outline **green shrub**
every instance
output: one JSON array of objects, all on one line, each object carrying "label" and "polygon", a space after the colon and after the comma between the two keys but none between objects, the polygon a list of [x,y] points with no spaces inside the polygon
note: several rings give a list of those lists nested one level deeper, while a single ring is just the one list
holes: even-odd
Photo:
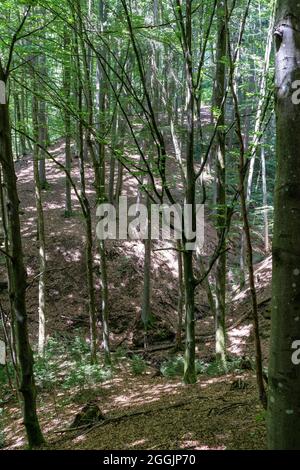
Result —
[{"label": "green shrub", "polygon": [[214,361],[208,364],[207,365],[205,369],[204,373],[211,376],[218,376],[226,374],[228,370],[228,368],[225,368],[223,364],[219,361],[214,360]]},{"label": "green shrub", "polygon": [[76,361],[81,361],[83,357],[89,355],[90,351],[90,347],[86,340],[82,337],[80,336],[76,336],[73,340],[68,346],[68,351],[71,357]]},{"label": "green shrub", "polygon": [[139,375],[143,374],[146,368],[146,364],[143,358],[139,355],[133,355],[131,359],[131,364],[130,362],[132,373],[135,375]]},{"label": "green shrub", "polygon": [[64,353],[65,353],[65,349],[60,338],[54,337],[50,337],[47,342],[43,356],[39,356],[36,352],[34,358],[34,369],[35,379],[37,387],[43,390],[51,390],[58,384],[59,380],[59,360]]},{"label": "green shrub", "polygon": [[116,349],[116,350],[112,355],[112,363],[116,365],[117,364],[121,361],[125,360],[127,357],[127,349],[121,346]]},{"label": "green shrub", "polygon": [[45,352],[43,357],[35,355],[34,370],[36,382],[37,386],[41,389],[50,391],[57,387],[68,389],[76,386],[83,387],[86,385],[93,385],[97,383],[102,382],[110,378],[112,374],[112,369],[103,367],[97,364],[91,366],[90,359],[90,349],[88,344],[83,337],[76,336],[72,342],[64,343],[54,338],[49,339]]},{"label": "green shrub", "polygon": [[5,445],[5,434],[3,426],[3,419],[4,411],[1,407],[0,410],[0,449],[4,447]]},{"label": "green shrub", "polygon": [[[182,355],[177,355],[167,360],[161,365],[160,370],[161,374],[165,377],[171,377],[182,376],[184,371],[184,359]],[[196,359],[195,364],[196,374],[200,374],[205,372],[206,365],[201,361]]]},{"label": "green shrub", "polygon": [[63,347],[61,339],[60,339],[57,337],[53,336],[48,338],[45,349],[45,356],[47,356],[49,358],[56,356],[57,356],[57,354],[62,352],[64,348]]},{"label": "green shrub", "polygon": [[5,370],[5,367],[1,366],[0,367],[0,387],[2,387],[7,384],[7,374]]},{"label": "green shrub", "polygon": [[47,353],[43,356],[36,356],[34,363],[34,371],[35,379],[37,387],[43,390],[50,390],[54,388],[57,384],[59,377],[59,366],[56,361],[49,358]]},{"label": "green shrub", "polygon": [[184,369],[184,358],[181,356],[175,356],[171,358],[162,363],[160,370],[161,374],[165,377],[172,377],[179,376],[183,375]]},{"label": "green shrub", "polygon": [[267,417],[267,411],[265,410],[263,410],[255,416],[256,423],[257,422],[265,422]]},{"label": "green shrub", "polygon": [[204,374],[206,370],[207,366],[207,364],[202,361],[197,359],[195,362],[196,374]]},{"label": "green shrub", "polygon": [[253,364],[251,359],[243,357],[231,356],[227,356],[226,367],[220,362],[215,360],[207,365],[205,371],[206,375],[216,376],[223,375],[227,373],[234,372],[240,372],[246,369],[253,369]]},{"label": "green shrub", "polygon": [[14,375],[14,371],[13,366],[11,362],[10,362],[6,365],[8,366],[0,366],[0,387],[6,388],[9,384],[8,376],[8,372],[10,376],[13,380]]},{"label": "green shrub", "polygon": [[71,367],[68,372],[64,379],[63,388],[67,389],[76,386],[84,387],[86,385],[94,385],[102,382],[112,377],[111,369],[103,367],[97,364],[90,364],[82,363],[80,364],[76,364]]}]

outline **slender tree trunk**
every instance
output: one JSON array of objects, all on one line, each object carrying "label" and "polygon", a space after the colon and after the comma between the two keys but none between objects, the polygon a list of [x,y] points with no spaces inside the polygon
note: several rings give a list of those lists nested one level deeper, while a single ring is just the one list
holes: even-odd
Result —
[{"label": "slender tree trunk", "polygon": [[[18,359],[20,370],[21,385],[20,390],[23,400],[23,413],[24,423],[28,439],[29,447],[35,447],[40,446],[44,441],[42,433],[39,424],[36,408],[36,393],[33,370],[33,356],[29,342],[25,296],[26,288],[26,272],[23,259],[23,253],[19,213],[19,202],[13,158],[11,140],[11,134],[8,103],[4,104],[0,104],[0,161],[2,168],[5,185],[6,185],[8,225],[11,253],[11,269],[13,286],[11,290],[16,318],[16,332]],[[6,82],[5,77],[0,63],[0,80]]]},{"label": "slender tree trunk", "polygon": [[[40,99],[38,105],[37,112],[38,110],[38,118],[39,143],[43,148],[47,148],[48,144],[47,114],[46,113],[46,103],[44,99]],[[46,176],[46,155],[41,149],[39,152],[39,159],[38,164],[40,187],[43,189],[45,189],[47,185]],[[41,54],[37,61],[38,68],[40,73],[43,77],[44,80],[47,80],[47,69],[46,58],[45,54]]]},{"label": "slender tree trunk", "polygon": [[[68,31],[64,31],[64,49],[66,57],[64,63],[64,77],[63,75],[64,83],[64,88],[65,98],[69,104],[70,103],[71,95],[71,76],[70,49],[70,36]],[[68,110],[65,110],[64,114],[65,132],[65,167],[69,174],[71,173],[72,158],[71,157],[71,118]],[[64,214],[66,218],[72,215],[71,185],[68,176],[65,179],[65,210]]]},{"label": "slender tree trunk", "polygon": [[[123,169],[124,169],[122,164],[118,159],[117,164],[117,172],[115,189],[114,200],[118,203],[120,197],[122,192],[123,180]],[[126,128],[126,126],[124,120],[121,116],[119,116],[118,133],[116,136],[117,137],[117,141],[116,150],[122,154],[124,149],[124,135]]]},{"label": "slender tree trunk", "polygon": [[268,254],[270,249],[269,244],[269,231],[268,210],[268,201],[267,184],[266,169],[265,150],[263,145],[262,144],[261,151],[261,159],[262,181],[263,203],[264,210],[263,208],[264,228],[264,239],[265,253]]},{"label": "slender tree trunk", "polygon": [[226,300],[226,242],[223,236],[223,231],[226,224],[227,213],[226,206],[226,174],[225,151],[225,135],[224,131],[225,119],[225,106],[222,105],[224,98],[226,89],[225,84],[225,76],[226,68],[225,63],[227,39],[226,24],[226,10],[224,7],[224,0],[219,0],[217,7],[218,23],[218,31],[216,61],[215,100],[215,105],[221,114],[218,118],[219,120],[219,127],[217,131],[216,166],[217,171],[216,184],[216,202],[217,206],[216,215],[218,241],[222,240],[222,246],[220,247],[221,253],[216,263],[216,295],[215,324],[216,346],[216,359],[221,363],[223,367],[226,367],[226,337],[225,322]]},{"label": "slender tree trunk", "polygon": [[107,267],[105,248],[105,243],[104,239],[99,241],[100,261],[101,276],[100,279],[101,284],[102,306],[102,312],[103,334],[104,360],[106,366],[111,365],[110,344],[109,321],[108,297],[109,293],[108,290]]},{"label": "slender tree trunk", "polygon": [[186,339],[184,369],[184,375],[183,379],[185,384],[192,384],[196,382],[195,359],[195,310],[194,297],[195,291],[193,271],[193,251],[184,251],[183,254],[184,276],[185,296],[185,308],[186,314],[185,318],[186,332]]},{"label": "slender tree trunk", "polygon": [[[205,289],[210,309],[211,313],[214,318],[216,318],[216,302],[208,276],[206,276],[203,280],[201,284],[201,286]],[[200,253],[197,253],[197,257],[199,265],[200,273],[200,277],[203,278],[203,277],[207,271],[207,266],[206,266],[202,257]]]},{"label": "slender tree trunk", "polygon": [[[86,271],[88,290],[88,295],[90,335],[91,363],[97,363],[97,325],[96,310],[95,295],[94,274],[93,251],[93,243],[92,224],[90,204],[86,193],[85,170],[84,147],[84,132],[82,120],[80,118],[78,129],[79,160],[80,170],[81,196],[84,212],[86,235],[85,257],[86,263]],[[78,84],[77,90],[78,106],[79,114],[81,117],[82,110],[83,93],[81,67],[79,60],[79,48],[77,36],[75,34],[74,39],[75,50],[77,61],[76,67]],[[73,16],[76,20],[76,15]]]},{"label": "slender tree trunk", "polygon": [[177,247],[178,273],[178,290],[179,288],[178,297],[178,301],[177,308],[178,318],[176,336],[176,347],[179,351],[182,346],[182,328],[184,308],[184,293],[183,274],[182,251],[182,244],[178,239],[177,243]]},{"label": "slender tree trunk", "polygon": [[38,145],[39,139],[39,126],[38,115],[39,117],[38,108],[39,104],[35,95],[33,95],[33,112],[32,110],[34,134],[36,143],[34,144],[33,163],[35,190],[35,196],[37,216],[37,228],[39,251],[39,269],[40,271],[38,281],[38,298],[39,296],[38,309],[39,330],[38,335],[38,351],[39,355],[43,355],[44,353],[46,341],[46,304],[45,300],[46,294],[46,245],[45,238],[44,217],[42,199],[42,195],[40,178],[39,165],[40,150]]},{"label": "slender tree trunk", "polygon": [[248,178],[247,183],[247,192],[246,196],[247,202],[248,204],[251,198],[252,184],[256,155],[256,151],[260,141],[260,134],[262,122],[264,107],[267,91],[267,81],[270,64],[271,53],[272,49],[273,36],[274,24],[275,10],[273,10],[270,20],[265,52],[264,65],[261,79],[259,89],[259,99],[256,116],[255,122],[254,137],[250,147],[251,149],[251,155]]},{"label": "slender tree trunk", "polygon": [[[185,27],[186,41],[184,49],[185,54],[186,74],[187,83],[186,87],[187,107],[187,138],[186,161],[186,176],[185,203],[191,206],[190,217],[191,215],[190,226],[195,232],[196,224],[195,195],[194,147],[194,121],[195,101],[193,81],[192,54],[192,23],[191,19],[192,13],[192,4],[191,0],[186,0],[186,25]],[[186,342],[185,355],[184,374],[183,379],[186,384],[191,384],[196,382],[195,360],[195,305],[194,301],[195,289],[195,282],[193,266],[193,250],[187,249],[188,245],[191,240],[187,240],[184,233],[184,246],[183,257],[184,273],[185,295],[186,319]],[[186,228],[186,220],[183,227]]]},{"label": "slender tree trunk", "polygon": [[92,225],[90,204],[86,195],[85,182],[85,171],[84,167],[85,163],[84,156],[84,138],[82,125],[79,126],[80,132],[80,153],[79,158],[80,162],[81,188],[81,196],[84,203],[85,211],[86,241],[86,262],[87,278],[89,302],[89,313],[90,335],[91,359],[92,364],[97,362],[97,325],[96,312],[95,293],[94,276],[93,269],[94,271],[93,254],[93,242]]},{"label": "slender tree trunk", "polygon": [[147,236],[144,242],[144,275],[141,317],[144,327],[144,348],[146,349],[148,346],[148,330],[151,317],[151,253],[152,249],[151,234],[151,202],[148,193],[146,197],[146,202],[148,214],[147,229]]},{"label": "slender tree trunk", "polygon": [[[101,136],[105,135],[106,122],[107,102],[107,76],[106,78],[107,69],[105,64],[98,61],[97,64],[97,89],[96,104],[98,124],[98,130]],[[102,195],[105,191],[105,145],[104,139],[98,144],[99,174]],[[105,2],[102,0],[98,0],[98,8],[99,30],[100,34],[104,32],[105,23],[107,19],[107,10]],[[107,56],[106,48],[102,47],[101,54],[106,60]]]},{"label": "slender tree trunk", "polygon": [[[10,335],[9,342],[11,346],[11,354],[12,362],[14,369],[16,382],[18,390],[17,391],[18,397],[19,399],[20,377],[20,373],[18,365],[17,351],[16,328],[16,317],[14,308],[13,295],[13,280],[11,262],[7,255],[5,260],[6,264],[7,273],[8,281],[8,292],[9,296],[10,316]],[[8,218],[6,209],[7,209],[5,202],[7,199],[5,187],[3,180],[1,165],[0,167],[0,192],[1,214],[1,222],[3,230],[4,244],[6,253],[10,254],[9,236],[8,229]]]},{"label": "slender tree trunk", "polygon": [[[110,344],[109,319],[108,298],[109,294],[107,270],[107,264],[105,246],[105,240],[99,240],[100,268],[100,278],[102,302],[103,343],[104,349],[104,360],[106,365],[111,365]],[[98,60],[97,67],[97,85],[98,91],[96,99],[97,115],[99,122],[98,127],[98,131],[101,136],[104,136],[104,129],[106,124],[105,120],[107,107],[107,82],[105,73],[103,69],[103,65]],[[95,180],[97,200],[98,204],[102,203],[107,200],[107,196],[105,192],[105,144],[102,140],[98,146],[98,156],[93,151],[93,161],[95,176]],[[106,7],[103,0],[99,0],[98,5],[98,17],[100,25],[100,32],[103,32],[104,24],[106,20]],[[92,116],[92,110],[90,110],[90,116]],[[107,51],[102,51],[105,55]]]},{"label": "slender tree trunk", "polygon": [[[116,158],[113,151],[112,152],[110,158],[109,178],[108,193],[108,199],[111,204],[115,203],[114,202],[114,198],[115,178],[115,174]],[[115,150],[116,144],[118,139],[119,125],[119,116],[118,109],[116,109],[115,114],[113,118],[112,133],[112,149]]]},{"label": "slender tree trunk", "polygon": [[[19,128],[24,131],[24,124],[23,117],[21,111],[20,97],[19,96],[18,91],[16,91],[14,96],[14,100],[16,111],[16,127]],[[24,134],[19,134],[20,152],[21,156],[27,155],[26,154],[26,142]],[[21,94],[21,98],[22,100],[22,96]]]},{"label": "slender tree trunk", "polygon": [[119,161],[118,160],[117,169],[117,176],[116,187],[115,196],[115,200],[118,201],[122,193],[123,179],[123,166],[121,162]]},{"label": "slender tree trunk", "polygon": [[[246,264],[245,262],[246,258],[246,254],[245,235],[244,231],[243,229],[240,237],[239,258],[240,276],[239,283],[240,289],[243,289],[245,285],[246,280],[245,275],[246,277]],[[242,219],[240,223],[244,223],[242,221]]]},{"label": "slender tree trunk", "polygon": [[262,355],[259,330],[258,310],[253,263],[253,253],[250,228],[248,216],[245,186],[245,152],[244,141],[242,133],[241,119],[238,98],[234,83],[234,65],[231,54],[229,49],[230,69],[230,86],[233,98],[235,114],[235,128],[239,143],[239,192],[241,204],[241,209],[243,220],[243,227],[245,235],[247,254],[247,265],[249,277],[249,283],[252,305],[252,313],[254,333],[255,345],[256,373],[257,383],[260,401],[265,408],[268,400],[267,399],[263,380],[262,359]]}]

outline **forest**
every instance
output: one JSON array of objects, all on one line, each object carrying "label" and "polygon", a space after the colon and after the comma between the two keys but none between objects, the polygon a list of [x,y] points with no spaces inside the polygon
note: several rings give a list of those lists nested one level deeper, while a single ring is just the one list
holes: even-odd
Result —
[{"label": "forest", "polygon": [[300,450],[300,2],[286,0],[0,0],[0,450],[113,450],[117,451]]}]

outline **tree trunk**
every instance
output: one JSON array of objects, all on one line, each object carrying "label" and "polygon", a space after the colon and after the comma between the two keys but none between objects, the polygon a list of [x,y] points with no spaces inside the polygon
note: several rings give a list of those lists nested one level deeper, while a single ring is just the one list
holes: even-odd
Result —
[{"label": "tree trunk", "polygon": [[[64,37],[64,50],[66,57],[64,63],[63,79],[64,83],[63,84],[64,88],[65,98],[68,104],[70,103],[71,93],[71,84],[70,55],[70,37],[69,33],[65,30]],[[68,110],[65,110],[64,114],[65,132],[65,167],[69,174],[71,173],[71,118]],[[64,214],[66,218],[72,215],[71,185],[68,177],[66,175],[65,180],[65,210]]]},{"label": "tree trunk", "polygon": [[32,114],[35,142],[34,146],[33,161],[35,192],[35,196],[37,216],[37,228],[39,252],[39,264],[38,293],[39,300],[38,305],[38,321],[39,325],[38,340],[38,351],[39,355],[43,355],[44,353],[46,341],[46,314],[45,316],[46,306],[45,300],[46,294],[46,288],[45,284],[46,278],[46,245],[45,240],[44,217],[42,201],[42,195],[40,178],[39,165],[40,150],[38,145],[39,137],[39,126],[38,115],[39,117],[38,108],[39,104],[36,96],[33,94],[33,105]]},{"label": "tree trunk", "polygon": [[[37,112],[38,110],[38,122],[39,124],[38,128],[39,134],[39,143],[42,147],[47,148],[48,144],[47,139],[48,141],[47,117],[46,110],[46,102],[42,99],[40,99],[38,105]],[[41,189],[45,189],[47,185],[46,178],[46,163],[45,154],[41,149],[39,152],[39,159],[38,163],[39,177],[40,185]],[[45,54],[41,54],[37,61],[39,72],[43,77],[44,80],[47,80],[47,69],[46,58]]]},{"label": "tree trunk", "polygon": [[[187,83],[186,87],[187,107],[187,135],[186,168],[185,203],[191,206],[191,219],[189,222],[191,228],[195,231],[196,225],[195,194],[194,148],[194,122],[195,100],[193,81],[192,54],[192,23],[191,19],[192,13],[192,5],[190,0],[186,1],[186,26],[185,30],[186,34],[185,54],[186,74]],[[196,382],[195,360],[195,306],[194,302],[195,288],[195,281],[193,267],[193,251],[187,247],[191,241],[186,239],[186,235],[184,234],[183,246],[184,248],[183,254],[184,274],[186,317],[186,342],[184,372],[183,379],[186,384],[191,384]],[[186,221],[184,221],[184,228],[186,228]]]},{"label": "tree trunk", "polygon": [[[97,363],[97,324],[95,298],[94,271],[93,270],[94,266],[93,259],[93,239],[91,213],[90,204],[86,192],[85,171],[84,148],[84,132],[82,120],[80,118],[78,129],[78,143],[80,172],[81,194],[82,203],[84,208],[83,213],[85,221],[86,237],[85,255],[88,292],[89,322],[90,330],[90,339],[91,363]],[[77,70],[77,94],[79,115],[81,116],[83,105],[82,107],[83,96],[82,77],[79,59],[79,48],[77,36],[75,34],[74,38],[76,58],[77,60],[76,66]]]},{"label": "tree trunk", "polygon": [[[13,282],[12,269],[11,262],[8,256],[6,256],[6,264],[8,283],[8,289],[10,312],[10,333],[11,355],[12,363],[14,368],[16,383],[18,389],[17,393],[19,399],[19,393],[20,383],[18,362],[17,353],[16,328],[16,318],[14,309],[13,294]],[[9,238],[8,227],[8,223],[7,206],[5,202],[7,199],[4,182],[3,183],[2,170],[0,165],[0,192],[1,214],[1,221],[3,230],[4,244],[6,253],[10,254]]]},{"label": "tree trunk", "polygon": [[[24,131],[24,119],[22,115],[21,109],[20,98],[18,93],[17,89],[14,95],[14,100],[16,111],[16,127]],[[26,142],[24,134],[19,134],[19,145],[20,143],[19,152],[21,156],[27,155],[26,154]],[[24,91],[21,95],[22,100]]]},{"label": "tree trunk", "polygon": [[272,308],[271,347],[269,369],[268,444],[270,449],[295,450],[300,449],[300,405],[299,401],[300,381],[300,365],[292,358],[294,346],[300,341],[300,246],[299,242],[300,224],[299,210],[300,192],[300,110],[299,103],[292,98],[294,82],[300,78],[300,3],[293,0],[278,0],[277,6],[275,35],[276,47],[276,83],[275,90],[277,126],[277,168],[275,190],[273,251]]},{"label": "tree trunk", "polygon": [[[96,79],[97,85],[96,105],[98,125],[97,128],[100,135],[104,137],[105,135],[106,122],[107,104],[107,76],[106,78],[107,69],[104,62],[101,64],[98,59],[97,66],[97,75]],[[99,143],[98,147],[99,169],[100,184],[101,186],[100,191],[103,195],[105,191],[105,144],[103,138]],[[107,10],[105,2],[102,0],[98,0],[99,35],[103,33],[104,27],[107,17]],[[101,47],[101,55],[106,59],[107,57],[107,51],[105,47]]]},{"label": "tree trunk", "polygon": [[178,239],[176,247],[177,245],[178,275],[178,290],[179,288],[178,297],[178,302],[177,306],[178,312],[178,319],[176,335],[176,348],[179,350],[182,346],[182,327],[184,308],[184,295],[183,274],[182,251],[182,244]]},{"label": "tree trunk", "polygon": [[[6,186],[8,223],[8,227],[11,251],[11,269],[13,286],[11,290],[16,318],[16,334],[19,366],[20,366],[21,383],[20,390],[23,400],[23,413],[24,423],[30,447],[40,446],[44,441],[39,424],[36,409],[36,393],[33,370],[33,356],[29,342],[27,320],[27,315],[25,298],[26,286],[26,272],[23,259],[23,253],[19,213],[19,203],[12,150],[8,103],[0,105],[0,162],[2,166],[4,181]],[[0,64],[0,79],[5,83],[5,78]]]},{"label": "tree trunk", "polygon": [[263,70],[259,87],[259,100],[257,108],[253,141],[250,146],[251,150],[251,155],[248,178],[247,185],[247,194],[246,198],[248,204],[251,198],[252,184],[256,155],[256,151],[259,144],[261,135],[260,136],[263,116],[264,106],[268,89],[267,85],[267,81],[270,64],[271,53],[272,49],[272,39],[274,27],[274,11],[272,11],[272,15],[269,24],[268,37],[267,37]]},{"label": "tree trunk", "polygon": [[264,239],[265,253],[268,254],[269,252],[269,232],[268,211],[268,203],[267,182],[266,169],[265,150],[263,146],[261,148],[261,160],[262,182],[263,200],[263,204],[264,210],[263,208],[264,228]]},{"label": "tree trunk", "polygon": [[[141,314],[141,318],[143,323],[144,329],[144,348],[146,349],[148,346],[148,329],[151,317],[151,252],[152,248],[151,237],[151,204],[149,195],[146,196],[146,201],[148,213],[147,230],[147,236],[144,242],[144,271],[142,305]],[[144,229],[141,227],[142,231]]]},{"label": "tree trunk", "polygon": [[186,341],[184,361],[184,374],[183,379],[185,384],[192,384],[196,382],[195,359],[195,310],[194,297],[195,289],[193,271],[193,251],[184,251],[183,254],[185,298],[185,310],[186,314],[185,318],[186,332]]},{"label": "tree trunk", "polygon": [[99,240],[100,262],[101,272],[100,281],[101,285],[102,307],[103,336],[104,358],[104,362],[107,366],[111,365],[110,344],[109,321],[108,297],[109,293],[108,289],[107,268],[106,256],[105,249],[105,240]]},{"label": "tree trunk", "polygon": [[[245,186],[245,145],[242,130],[241,116],[237,91],[235,85],[234,77],[235,71],[235,66],[231,52],[231,45],[229,39],[228,43],[230,70],[229,82],[233,99],[235,115],[235,129],[239,143],[239,193],[241,204],[241,209],[243,220],[243,227],[245,235],[247,254],[247,265],[249,277],[249,283],[252,306],[252,314],[254,334],[255,346],[256,374],[259,397],[263,406],[266,407],[267,399],[263,380],[262,359],[262,355],[259,330],[259,324],[257,298],[254,275],[253,258],[253,253],[250,228],[248,216]],[[250,0],[249,0],[247,9],[246,9],[242,25],[242,33],[240,36],[240,41],[242,39],[250,4]]]},{"label": "tree trunk", "polygon": [[217,232],[218,240],[223,242],[220,248],[221,253],[216,263],[216,307],[215,312],[216,360],[220,362],[226,368],[226,347],[225,340],[226,336],[225,323],[225,319],[226,271],[226,242],[223,236],[223,232],[226,222],[226,176],[225,153],[225,136],[224,132],[225,118],[225,105],[222,106],[226,90],[225,81],[225,74],[226,68],[225,63],[227,38],[226,27],[226,10],[224,7],[224,0],[219,0],[217,8],[218,22],[218,31],[216,61],[215,100],[215,105],[221,114],[218,118],[219,120],[219,126],[216,137],[217,142],[216,155],[216,167],[217,171],[216,182],[216,206],[217,204],[216,214]]}]

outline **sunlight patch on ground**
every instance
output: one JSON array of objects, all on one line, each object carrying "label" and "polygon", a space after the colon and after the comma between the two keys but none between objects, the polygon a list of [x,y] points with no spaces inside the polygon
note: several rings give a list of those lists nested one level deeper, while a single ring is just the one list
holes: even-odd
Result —
[{"label": "sunlight patch on ground", "polygon": [[146,443],[146,440],[144,439],[138,439],[140,440],[136,440],[132,443],[127,446],[131,448],[139,445],[142,445]]}]

